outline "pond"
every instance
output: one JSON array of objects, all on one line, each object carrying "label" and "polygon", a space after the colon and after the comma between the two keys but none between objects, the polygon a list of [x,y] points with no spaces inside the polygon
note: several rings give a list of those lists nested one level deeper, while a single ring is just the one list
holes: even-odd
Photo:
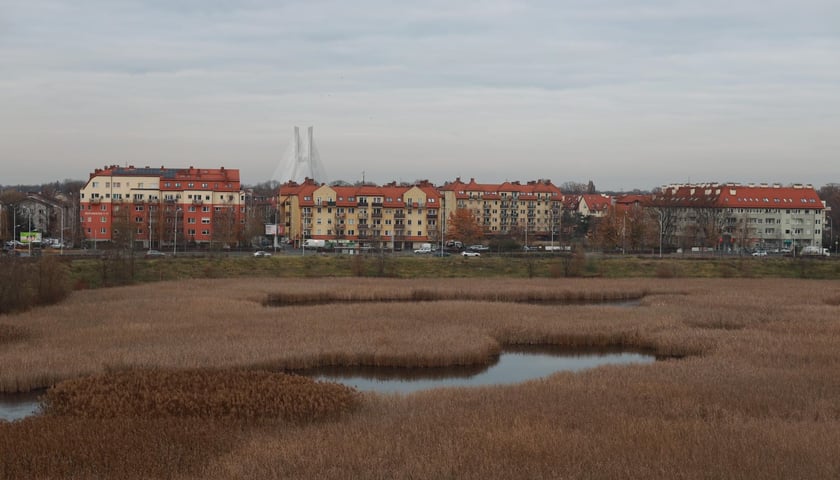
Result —
[{"label": "pond", "polygon": [[306,372],[315,379],[336,382],[365,391],[392,393],[408,393],[435,388],[448,387],[500,385],[518,383],[548,376],[557,372],[574,372],[606,365],[651,363],[657,359],[652,354],[605,349],[581,351],[575,351],[536,347],[528,348],[508,349],[501,354],[496,361],[488,365],[460,367],[426,368],[364,367],[329,367]]},{"label": "pond", "polygon": [[[557,372],[575,372],[606,365],[619,365],[651,363],[658,359],[654,355],[647,353],[607,349],[571,350],[552,347],[530,347],[524,348],[507,349],[491,364],[475,366],[430,368],[361,367],[331,367],[300,372],[315,379],[340,383],[360,390],[387,393],[408,393],[435,388],[451,387],[504,385],[545,377]],[[0,420],[12,421],[21,419],[38,413],[39,407],[38,397],[44,394],[44,389],[35,392],[12,394],[0,394]]]},{"label": "pond", "polygon": [[36,414],[39,408],[38,397],[44,394],[44,389],[32,392],[9,394],[0,394],[0,420],[12,421]]}]

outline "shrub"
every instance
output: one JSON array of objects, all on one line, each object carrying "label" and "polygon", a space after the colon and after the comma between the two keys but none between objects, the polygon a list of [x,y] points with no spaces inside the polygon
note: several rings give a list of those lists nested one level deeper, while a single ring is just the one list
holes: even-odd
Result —
[{"label": "shrub", "polygon": [[366,268],[364,258],[360,255],[353,255],[351,260],[350,265],[351,272],[353,276],[361,277],[365,275],[365,270]]},{"label": "shrub", "polygon": [[43,257],[37,260],[31,259],[5,258],[0,259],[0,313],[6,313],[25,310],[35,306],[56,303],[67,297],[71,290],[68,267],[56,259],[51,257]]},{"label": "shrub", "polygon": [[675,265],[666,263],[660,263],[656,266],[655,273],[656,278],[673,278],[677,276],[676,267]]}]

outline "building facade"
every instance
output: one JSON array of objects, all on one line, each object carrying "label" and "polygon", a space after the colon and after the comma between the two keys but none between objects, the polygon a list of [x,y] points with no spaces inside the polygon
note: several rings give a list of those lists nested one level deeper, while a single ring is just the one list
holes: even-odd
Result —
[{"label": "building facade", "polygon": [[519,181],[496,184],[478,184],[473,177],[466,183],[457,178],[452,182],[448,183],[441,188],[447,216],[455,209],[468,209],[483,227],[486,236],[521,235],[527,244],[529,235],[532,239],[549,240],[559,233],[563,204],[563,193],[548,180],[542,179],[521,184]]},{"label": "building facade", "polygon": [[303,183],[289,182],[280,187],[278,202],[284,222],[280,227],[290,243],[297,247],[307,239],[328,240],[336,243],[338,248],[358,249],[373,248],[412,249],[416,243],[438,241],[442,234],[442,215],[441,198],[436,188],[428,182],[420,182],[414,185],[398,185],[394,183],[386,185],[330,186],[307,179]]},{"label": "building facade", "polygon": [[646,206],[656,213],[665,243],[679,248],[702,247],[713,247],[728,250],[746,249],[751,250],[784,251],[809,246],[822,247],[822,243],[826,206],[811,185],[795,185],[784,187],[778,184],[711,184],[681,184],[665,186],[652,196]]},{"label": "building facade", "polygon": [[308,179],[301,183],[289,182],[281,186],[278,199],[284,220],[283,233],[294,246],[299,247],[301,242],[309,238],[351,243],[360,248],[390,247],[398,250],[415,248],[418,244],[440,242],[445,238],[446,221],[456,209],[468,209],[482,227],[486,236],[503,235],[522,235],[525,242],[530,234],[532,240],[547,240],[559,231],[562,202],[562,192],[548,180],[533,181],[523,184],[516,182],[506,182],[499,184],[478,184],[472,178],[468,184],[458,179],[439,188],[425,180],[409,186],[404,184],[341,186],[322,185]]},{"label": "building facade", "polygon": [[246,216],[244,195],[240,186],[239,171],[235,169],[171,168],[143,168],[111,166],[94,171],[80,193],[80,218],[84,240],[94,245],[105,242],[127,247],[149,249],[183,246],[198,247],[216,246],[222,248],[240,245],[243,241],[244,225]]}]

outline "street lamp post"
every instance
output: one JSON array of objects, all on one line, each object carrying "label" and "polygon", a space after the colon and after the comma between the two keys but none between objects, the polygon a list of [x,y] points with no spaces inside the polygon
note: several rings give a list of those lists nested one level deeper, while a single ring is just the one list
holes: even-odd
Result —
[{"label": "street lamp post", "polygon": [[658,213],[659,213],[660,234],[659,237],[659,257],[662,258],[663,239],[663,235],[664,213],[661,209]]},{"label": "street lamp post", "polygon": [[182,209],[180,208],[176,208],[173,229],[173,256],[175,256],[177,252],[177,235],[178,217],[178,213],[182,211]]},{"label": "street lamp post", "polygon": [[27,208],[27,215],[29,220],[28,243],[27,241],[28,247],[28,251],[30,258],[32,255],[32,238],[31,234],[32,230],[32,216],[31,209]]},{"label": "street lamp post", "polygon": [[626,252],[626,210],[623,215],[622,224],[622,254],[623,256]]}]

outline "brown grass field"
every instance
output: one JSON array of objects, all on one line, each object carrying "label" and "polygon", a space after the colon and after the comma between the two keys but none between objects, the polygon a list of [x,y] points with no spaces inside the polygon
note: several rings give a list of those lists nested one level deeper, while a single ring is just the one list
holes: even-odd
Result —
[{"label": "brown grass field", "polygon": [[[765,279],[293,279],[261,278],[180,281],[76,292],[60,304],[0,317],[0,391],[15,392],[50,386],[44,414],[13,422],[0,422],[0,478],[776,478],[840,478],[840,282],[827,280]],[[609,366],[507,386],[439,389],[409,395],[356,393],[343,387],[283,375],[280,371],[328,365],[434,366],[486,364],[507,345],[605,346],[643,349],[674,358],[645,365]],[[581,303],[642,298],[638,307]]]}]

